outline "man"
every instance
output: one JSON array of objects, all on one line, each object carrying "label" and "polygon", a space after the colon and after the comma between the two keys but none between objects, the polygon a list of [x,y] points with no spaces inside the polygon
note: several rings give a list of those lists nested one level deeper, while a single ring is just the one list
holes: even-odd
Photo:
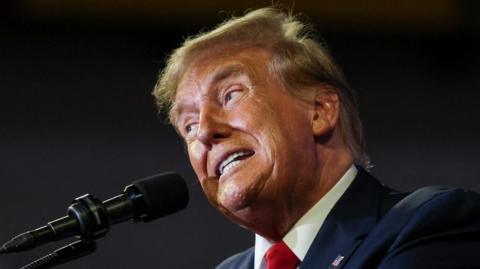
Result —
[{"label": "man", "polygon": [[395,192],[382,185],[364,170],[369,168],[354,94],[326,49],[312,38],[305,25],[294,17],[274,8],[263,8],[225,22],[213,30],[188,40],[171,55],[153,93],[160,108],[168,110],[170,120],[185,141],[192,166],[209,201],[232,221],[256,233],[255,247],[225,260],[218,268],[435,268],[480,268],[479,255],[471,254],[480,248],[480,198],[475,194],[463,191],[437,188],[425,188],[409,195]]}]

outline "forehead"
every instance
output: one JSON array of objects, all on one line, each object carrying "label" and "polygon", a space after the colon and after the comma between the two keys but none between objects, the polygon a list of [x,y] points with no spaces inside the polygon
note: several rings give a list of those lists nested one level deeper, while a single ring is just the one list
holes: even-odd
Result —
[{"label": "forehead", "polygon": [[230,75],[236,73],[243,73],[252,76],[265,71],[267,62],[271,55],[265,49],[256,47],[249,47],[243,48],[234,46],[228,47],[224,45],[199,53],[194,57],[187,66],[179,82],[175,99],[191,84],[210,84],[219,80],[224,79]]},{"label": "forehead", "polygon": [[263,81],[268,77],[267,70],[267,64],[269,60],[270,54],[264,49],[254,47],[237,50],[220,48],[203,53],[195,57],[186,68],[179,82],[170,114],[170,119],[174,120],[182,110],[183,107],[195,102],[195,98],[200,98],[208,95],[215,86],[223,81],[240,76],[245,76],[252,82],[258,83],[261,77]]}]

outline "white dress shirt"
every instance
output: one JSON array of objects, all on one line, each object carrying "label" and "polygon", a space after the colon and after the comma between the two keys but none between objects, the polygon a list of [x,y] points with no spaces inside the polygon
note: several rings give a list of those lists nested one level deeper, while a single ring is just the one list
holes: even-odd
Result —
[{"label": "white dress shirt", "polygon": [[[301,217],[288,233],[284,236],[283,240],[299,259],[302,262],[315,237],[330,211],[346,190],[353,181],[358,171],[354,165],[352,165],[330,191],[325,194],[305,215]],[[255,246],[254,269],[265,269],[266,267],[264,255],[271,246],[273,244],[261,236],[256,234],[255,241]]]}]

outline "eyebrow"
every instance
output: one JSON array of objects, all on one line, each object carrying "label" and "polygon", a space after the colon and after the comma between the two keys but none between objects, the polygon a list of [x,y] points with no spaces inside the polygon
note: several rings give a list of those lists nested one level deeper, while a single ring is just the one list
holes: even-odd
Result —
[{"label": "eyebrow", "polygon": [[230,77],[234,74],[239,73],[249,73],[244,70],[246,69],[243,65],[237,64],[231,64],[233,65],[229,65],[222,67],[215,71],[211,80],[210,85],[217,84],[223,80],[224,80]]},{"label": "eyebrow", "polygon": [[[214,71],[212,75],[209,76],[212,78],[209,78],[208,87],[218,84],[223,81],[227,79],[235,74],[243,74],[252,75],[248,68],[241,64],[235,63],[236,64],[231,64],[223,66]],[[169,120],[174,126],[182,109],[176,102],[173,102],[172,106],[169,113]]]}]

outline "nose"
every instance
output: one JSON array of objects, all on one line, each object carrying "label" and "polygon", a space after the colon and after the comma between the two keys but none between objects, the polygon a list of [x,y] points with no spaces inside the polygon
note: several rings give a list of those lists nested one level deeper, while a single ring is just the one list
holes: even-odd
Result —
[{"label": "nose", "polygon": [[220,142],[225,139],[229,137],[231,133],[231,129],[227,119],[225,111],[209,104],[205,104],[202,108],[200,112],[200,117],[199,124],[197,132],[197,136],[199,140],[203,143],[207,145],[212,145]]}]

